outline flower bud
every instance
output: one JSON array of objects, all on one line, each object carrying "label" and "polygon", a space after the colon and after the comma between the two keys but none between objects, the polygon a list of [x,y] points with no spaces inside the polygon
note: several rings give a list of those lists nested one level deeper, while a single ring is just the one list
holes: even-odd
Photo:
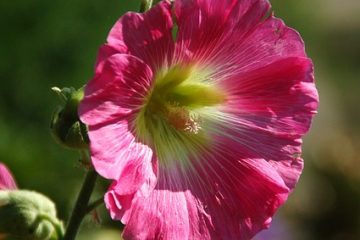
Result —
[{"label": "flower bud", "polygon": [[81,122],[78,116],[78,106],[84,95],[83,89],[76,90],[73,88],[65,88],[61,89],[54,87],[56,88],[51,89],[58,93],[65,102],[64,106],[58,108],[55,112],[52,117],[50,128],[53,136],[56,141],[60,144],[67,147],[75,149],[84,149],[88,148],[89,140],[87,134],[87,129],[85,125]]},{"label": "flower bud", "polygon": [[56,209],[54,203],[49,199],[43,195],[32,191],[20,190],[11,190],[7,191],[0,191],[0,235],[7,235],[17,238],[15,239],[38,240],[43,240],[58,239],[62,237],[63,233],[63,227],[61,222],[56,218]]}]

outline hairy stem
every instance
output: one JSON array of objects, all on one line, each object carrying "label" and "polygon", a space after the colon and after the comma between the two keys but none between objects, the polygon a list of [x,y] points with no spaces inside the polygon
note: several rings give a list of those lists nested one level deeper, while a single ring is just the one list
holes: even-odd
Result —
[{"label": "hairy stem", "polygon": [[74,240],[76,236],[82,221],[88,212],[88,204],[96,182],[97,174],[94,169],[91,169],[87,172],[86,177],[81,190],[79,194],[74,208],[63,240]]}]

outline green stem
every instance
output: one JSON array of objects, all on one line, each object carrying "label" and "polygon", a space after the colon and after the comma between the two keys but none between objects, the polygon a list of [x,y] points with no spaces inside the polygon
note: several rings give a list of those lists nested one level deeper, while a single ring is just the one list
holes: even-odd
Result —
[{"label": "green stem", "polygon": [[81,222],[88,212],[88,206],[89,200],[94,189],[97,176],[97,174],[94,169],[90,169],[87,173],[86,177],[79,195],[74,208],[63,240],[74,240],[76,236],[80,226]]},{"label": "green stem", "polygon": [[152,7],[153,3],[153,0],[141,0],[140,11],[140,12],[144,12],[148,10]]},{"label": "green stem", "polygon": [[89,213],[93,210],[95,209],[100,205],[104,203],[104,199],[102,196],[101,198],[95,201],[88,205],[87,209],[86,210],[87,213]]}]

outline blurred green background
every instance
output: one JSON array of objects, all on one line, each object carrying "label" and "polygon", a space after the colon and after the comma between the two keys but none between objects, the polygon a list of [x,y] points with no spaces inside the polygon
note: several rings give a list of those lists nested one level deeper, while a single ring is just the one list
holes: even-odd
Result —
[{"label": "blurred green background", "polygon": [[[54,86],[69,86],[80,87],[91,78],[98,47],[105,41],[107,33],[120,15],[129,10],[138,10],[139,1],[112,0],[103,1],[87,0],[59,1],[33,0],[29,1],[17,0],[1,0],[0,8],[0,160],[6,163],[13,172],[21,188],[37,190],[46,194],[57,203],[60,217],[64,220],[68,218],[83,177],[83,170],[78,167],[78,152],[63,149],[54,143],[49,133],[49,123],[52,112],[60,102],[56,95],[49,90]],[[316,78],[321,100],[319,112],[314,121],[311,132],[306,136],[304,146],[305,170],[297,188],[285,206],[281,208],[274,225],[268,232],[267,240],[356,240],[360,239],[360,86],[360,0],[307,0],[295,1],[271,0],[275,14],[301,33],[305,41],[308,53],[315,63]],[[101,219],[108,227],[121,227],[111,222],[104,212]],[[89,219],[85,223],[84,230],[101,228]],[[98,189],[98,195],[106,189],[107,182],[101,180]]]}]

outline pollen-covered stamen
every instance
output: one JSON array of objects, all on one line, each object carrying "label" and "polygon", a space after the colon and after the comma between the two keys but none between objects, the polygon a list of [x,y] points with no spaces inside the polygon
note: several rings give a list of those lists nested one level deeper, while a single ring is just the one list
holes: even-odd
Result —
[{"label": "pollen-covered stamen", "polygon": [[168,108],[166,117],[169,124],[177,130],[184,131],[190,133],[196,134],[200,131],[201,127],[200,121],[198,116],[194,113],[192,113],[184,107],[176,106],[172,106]]}]

